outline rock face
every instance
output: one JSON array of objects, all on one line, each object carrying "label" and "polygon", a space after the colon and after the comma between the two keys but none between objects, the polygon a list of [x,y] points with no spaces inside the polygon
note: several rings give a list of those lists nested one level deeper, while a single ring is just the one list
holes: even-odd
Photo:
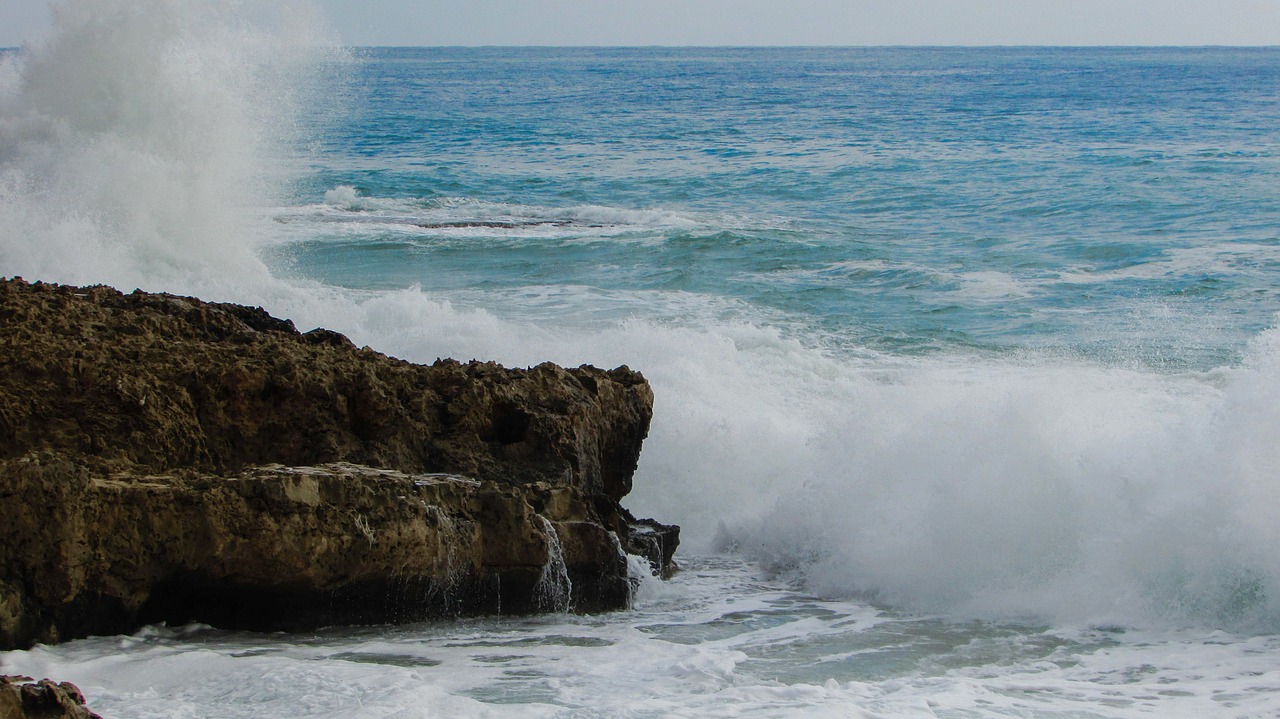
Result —
[{"label": "rock face", "polygon": [[0,719],[102,719],[85,707],[85,697],[76,686],[68,682],[56,683],[47,679],[37,682],[27,676],[0,676]]},{"label": "rock face", "polygon": [[145,623],[199,621],[232,628],[297,630],[326,624],[407,621],[464,614],[550,610],[592,611],[625,606],[632,586],[624,551],[646,557],[656,574],[670,572],[679,529],[632,517],[617,503],[628,491],[651,415],[652,393],[642,376],[628,369],[564,368],[548,364],[525,370],[444,360],[427,367],[389,358],[323,329],[303,334],[260,309],[157,294],[27,283],[0,279],[0,648],[131,630]]}]

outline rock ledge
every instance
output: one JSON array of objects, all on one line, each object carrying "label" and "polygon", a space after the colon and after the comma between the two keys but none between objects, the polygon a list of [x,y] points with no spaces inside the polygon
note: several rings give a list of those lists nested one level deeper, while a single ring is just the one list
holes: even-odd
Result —
[{"label": "rock ledge", "polygon": [[625,553],[645,556],[655,574],[670,574],[679,528],[633,518],[618,502],[627,494],[651,416],[652,392],[642,375],[628,369],[539,367],[512,370],[490,363],[441,360],[428,367],[389,358],[325,329],[305,333],[259,309],[160,294],[27,283],[16,277],[0,284],[0,649],[132,630],[146,623],[198,621],[229,628],[297,631],[328,624],[396,622],[494,612],[589,611],[625,607],[633,585]]}]

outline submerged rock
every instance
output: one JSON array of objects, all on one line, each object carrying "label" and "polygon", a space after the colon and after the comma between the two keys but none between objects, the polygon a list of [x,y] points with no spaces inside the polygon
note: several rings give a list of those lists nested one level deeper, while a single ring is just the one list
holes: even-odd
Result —
[{"label": "submerged rock", "polygon": [[651,416],[652,392],[641,374],[628,369],[564,368],[549,364],[523,370],[445,360],[426,367],[386,357],[325,329],[304,334],[262,310],[160,294],[37,284],[0,279],[0,585],[0,647],[133,630],[144,623],[198,621],[231,628],[298,630],[327,624],[407,621],[467,614],[568,609],[590,611],[626,606],[631,586],[624,551],[646,556],[657,575],[669,573],[679,529],[633,518],[617,502],[627,494]]}]

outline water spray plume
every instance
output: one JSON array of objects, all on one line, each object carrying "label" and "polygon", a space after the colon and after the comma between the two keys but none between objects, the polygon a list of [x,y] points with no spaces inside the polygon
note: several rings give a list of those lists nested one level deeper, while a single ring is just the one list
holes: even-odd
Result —
[{"label": "water spray plume", "polygon": [[6,61],[9,82],[0,84],[0,147],[10,148],[0,156],[0,263],[7,272],[37,279],[228,296],[268,280],[269,274],[256,255],[262,208],[274,204],[281,194],[279,164],[293,148],[297,104],[308,85],[306,74],[316,66],[316,37],[290,37],[240,21],[238,2],[71,0],[55,4],[53,34]]}]

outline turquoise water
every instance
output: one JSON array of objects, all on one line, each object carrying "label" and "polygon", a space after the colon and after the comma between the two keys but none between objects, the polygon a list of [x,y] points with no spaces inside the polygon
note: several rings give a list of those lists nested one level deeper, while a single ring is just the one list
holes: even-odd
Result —
[{"label": "turquoise water", "polygon": [[1265,717],[1280,711],[1280,442],[1280,333],[1275,330],[1279,260],[1280,49],[381,49],[319,52],[287,31],[250,32],[228,8],[187,1],[146,8],[71,1],[48,42],[0,58],[0,272],[63,282],[100,282],[261,305],[305,329],[327,325],[381,351],[419,362],[443,356],[640,368],[655,388],[655,416],[627,507],[684,527],[683,573],[642,587],[633,610],[596,617],[489,618],[455,624],[331,629],[304,636],[234,634],[201,627],[163,628],[0,654],[0,670],[77,681],[107,717],[754,716],[914,717]]},{"label": "turquoise water", "polygon": [[320,164],[299,193],[314,200],[334,186],[352,186],[366,202],[346,220],[372,220],[381,201],[398,201],[386,219],[402,223],[499,222],[509,227],[380,228],[367,233],[323,232],[286,252],[302,274],[349,287],[511,292],[532,286],[587,286],[603,292],[682,292],[734,300],[801,334],[888,352],[1006,351],[1044,347],[1161,367],[1206,368],[1237,359],[1245,341],[1274,322],[1277,261],[1280,54],[1270,49],[396,49],[359,52],[350,100],[358,110],[325,135]]}]

